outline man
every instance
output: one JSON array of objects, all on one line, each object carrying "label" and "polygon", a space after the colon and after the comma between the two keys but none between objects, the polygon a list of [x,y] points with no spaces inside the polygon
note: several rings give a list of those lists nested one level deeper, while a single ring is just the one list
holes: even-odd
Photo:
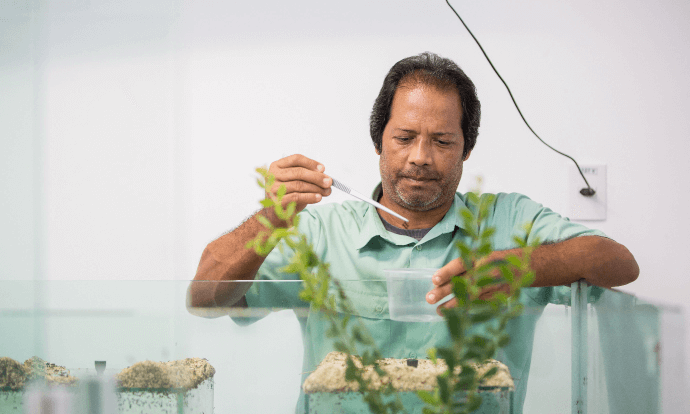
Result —
[{"label": "man", "polygon": [[[426,349],[445,343],[448,339],[444,325],[392,322],[387,317],[387,299],[382,270],[388,268],[439,268],[433,279],[435,286],[427,295],[427,301],[440,307],[454,306],[455,300],[442,301],[451,292],[450,279],[467,271],[458,257],[454,242],[468,239],[458,212],[463,208],[476,209],[465,196],[456,192],[465,162],[473,150],[478,133],[480,108],[473,83],[456,64],[429,52],[397,62],[387,75],[371,115],[371,136],[380,161],[381,184],[374,195],[380,203],[407,218],[407,223],[386,212],[357,201],[306,208],[330,194],[332,181],[321,163],[301,155],[293,155],[272,163],[269,170],[276,178],[275,192],[280,184],[286,185],[285,203],[296,202],[300,217],[299,230],[306,235],[321,259],[331,264],[332,277],[342,280],[349,298],[386,357],[407,358],[424,358]],[[487,260],[500,260],[508,254],[519,253],[511,237],[521,234],[524,223],[532,224],[527,242],[539,239],[544,243],[532,253],[532,263],[536,278],[531,288],[525,289],[520,299],[526,305],[539,309],[564,297],[561,287],[581,279],[602,287],[620,286],[635,280],[639,272],[635,259],[625,247],[604,236],[601,232],[575,224],[519,194],[499,194],[485,225],[495,227],[494,250]],[[275,249],[265,259],[244,246],[265,228],[256,217],[261,214],[277,226],[286,225],[269,209],[263,209],[233,231],[210,243],[203,252],[195,280],[242,280],[295,278],[276,271],[287,263],[287,258]],[[268,307],[281,303],[288,306],[299,306],[298,289],[291,284],[237,284],[203,284],[204,288],[191,289],[192,304],[200,306],[222,305]],[[508,366],[517,382],[515,409],[520,413],[525,394],[536,315],[532,313],[515,319],[508,328],[513,340],[500,357]],[[332,347],[325,334],[326,325],[314,318],[301,320],[305,344],[305,371],[311,371]]]}]

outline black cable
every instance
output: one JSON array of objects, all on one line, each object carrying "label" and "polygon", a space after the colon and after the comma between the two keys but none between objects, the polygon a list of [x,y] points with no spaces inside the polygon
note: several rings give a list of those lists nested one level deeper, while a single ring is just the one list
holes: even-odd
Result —
[{"label": "black cable", "polygon": [[534,131],[525,118],[520,109],[510,89],[493,64],[478,40],[457,12],[452,6],[448,0],[445,1],[453,11],[479,47],[492,68],[507,90],[513,103],[522,119],[531,132],[546,146],[556,152],[570,159],[574,162],[587,186],[587,188],[580,189],[580,193],[585,196],[591,196],[595,194],[595,190],[591,188],[582,171],[575,159],[568,155],[559,151],[552,147],[540,138],[538,134]]}]

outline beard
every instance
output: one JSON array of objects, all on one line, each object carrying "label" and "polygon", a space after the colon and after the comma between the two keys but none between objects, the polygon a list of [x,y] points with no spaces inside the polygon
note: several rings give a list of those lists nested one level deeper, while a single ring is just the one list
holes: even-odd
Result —
[{"label": "beard", "polygon": [[380,160],[380,169],[383,193],[394,202],[407,210],[424,212],[432,210],[453,200],[462,174],[463,166],[462,159],[457,163],[445,174],[434,171],[426,167],[421,167],[409,164],[404,170],[393,171],[383,151]]}]

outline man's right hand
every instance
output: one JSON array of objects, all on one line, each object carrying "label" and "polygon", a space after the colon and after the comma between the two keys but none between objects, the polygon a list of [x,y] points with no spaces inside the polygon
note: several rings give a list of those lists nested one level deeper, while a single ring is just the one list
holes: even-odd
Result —
[{"label": "man's right hand", "polygon": [[[256,216],[263,215],[277,226],[286,226],[284,222],[277,218],[271,207],[262,210],[234,230],[209,243],[203,253],[194,280],[199,281],[222,281],[253,280],[265,258],[246,248],[246,244],[266,229]],[[284,208],[292,201],[296,202],[296,211],[300,211],[310,204],[318,203],[323,197],[330,195],[332,179],[323,173],[325,169],[322,164],[301,155],[293,155],[271,163],[269,170],[275,177],[275,183],[267,192],[267,197],[275,194],[282,183],[286,186],[286,193],[283,199]],[[189,292],[189,308],[198,307],[243,306],[242,298],[251,285],[250,283],[192,283]]]},{"label": "man's right hand", "polygon": [[266,194],[267,197],[274,196],[281,184],[286,186],[286,193],[283,199],[283,206],[286,207],[289,203],[294,201],[296,204],[296,213],[302,210],[309,204],[318,203],[325,196],[329,196],[331,192],[332,179],[324,174],[325,167],[318,162],[299,154],[295,154],[281,159],[272,163],[269,168],[269,172],[275,176],[275,183],[270,190]]}]

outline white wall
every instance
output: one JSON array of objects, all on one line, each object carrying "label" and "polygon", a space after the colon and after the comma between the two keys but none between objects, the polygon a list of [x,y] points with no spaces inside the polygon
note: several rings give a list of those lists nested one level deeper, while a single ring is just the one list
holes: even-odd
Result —
[{"label": "white wall", "polygon": [[[400,58],[428,50],[455,60],[475,82],[482,104],[483,119],[478,144],[467,164],[462,190],[469,188],[473,174],[485,177],[485,191],[520,191],[560,212],[567,211],[567,160],[541,145],[521,122],[505,90],[451,10],[442,1],[258,2],[147,2],[98,0],[89,2],[49,2],[49,7],[34,11],[19,2],[3,2],[0,8],[0,154],[2,279],[192,279],[203,246],[256,210],[261,194],[253,179],[253,168],[297,151],[325,163],[327,172],[365,193],[377,183],[377,161],[368,133],[368,115],[386,71]],[[528,1],[452,2],[480,40],[513,91],[531,125],[549,144],[583,162],[608,165],[608,220],[589,223],[631,249],[642,269],[638,280],[622,289],[659,302],[681,305],[687,316],[690,281],[684,274],[690,219],[684,210],[689,184],[690,122],[686,114],[690,98],[689,3],[671,0],[652,2],[612,0]],[[690,332],[690,317],[686,317],[686,332]]]}]

